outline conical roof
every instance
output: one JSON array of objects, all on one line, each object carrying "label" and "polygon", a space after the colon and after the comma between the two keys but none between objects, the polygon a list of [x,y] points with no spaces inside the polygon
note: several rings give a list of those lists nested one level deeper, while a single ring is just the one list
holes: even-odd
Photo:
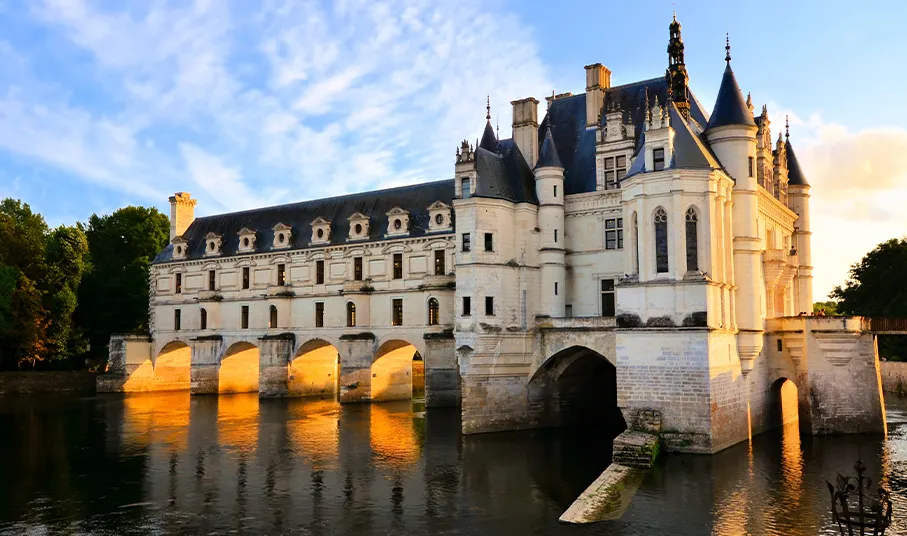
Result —
[{"label": "conical roof", "polygon": [[495,135],[494,130],[491,125],[490,121],[487,121],[485,129],[483,135],[480,142],[479,146],[485,149],[493,152],[497,150],[498,141]]},{"label": "conical roof", "polygon": [[546,167],[556,167],[563,168],[563,166],[558,155],[557,150],[552,135],[550,127],[546,129],[546,134],[540,149],[538,161],[535,166],[535,169]]},{"label": "conical roof", "polygon": [[785,148],[788,171],[788,185],[810,186],[806,180],[789,140],[788,137],[785,142]]},{"label": "conical roof", "polygon": [[754,120],[747,106],[732,69],[728,61],[717,96],[715,106],[707,125],[707,129],[731,125],[755,126]]}]

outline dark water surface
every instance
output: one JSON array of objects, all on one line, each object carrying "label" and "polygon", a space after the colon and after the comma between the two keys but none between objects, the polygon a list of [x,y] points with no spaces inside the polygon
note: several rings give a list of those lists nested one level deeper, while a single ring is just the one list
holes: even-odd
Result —
[{"label": "dark water surface", "polygon": [[557,519],[583,489],[603,471],[611,452],[608,440],[581,430],[552,430],[462,437],[457,410],[422,410],[409,402],[341,406],[332,401],[261,400],[254,395],[191,398],[186,394],[147,394],[125,396],[0,398],[0,534],[357,534],[426,534],[801,535],[832,534],[825,480],[841,470],[851,474],[854,460],[860,453],[875,480],[880,472],[894,496],[896,524],[890,534],[907,534],[907,400],[888,399],[889,440],[878,437],[800,438],[795,426],[770,432],[711,457],[670,455],[646,478],[621,521],[576,527],[558,524]]}]

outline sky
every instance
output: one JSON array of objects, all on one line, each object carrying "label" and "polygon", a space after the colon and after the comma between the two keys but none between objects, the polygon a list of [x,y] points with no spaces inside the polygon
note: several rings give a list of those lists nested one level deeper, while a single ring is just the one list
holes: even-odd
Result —
[{"label": "sky", "polygon": [[815,299],[845,281],[849,266],[880,242],[907,233],[907,104],[904,100],[907,2],[765,1],[757,3],[652,0],[645,2],[582,1],[438,0],[174,0],[0,0],[0,197],[22,198],[54,225],[69,224],[131,204],[155,206],[168,214],[168,195],[187,190],[198,199],[197,216],[451,177],[459,140],[479,138],[484,122],[486,94],[502,137],[510,137],[510,100],[584,90],[584,65],[599,62],[611,68],[613,85],[661,76],[667,65],[668,26],[673,9],[682,25],[692,91],[711,110],[724,67],[724,33],[730,33],[734,71],[744,92],[751,92],[758,111],[766,103],[775,136],[789,113],[792,143],[811,187]]}]

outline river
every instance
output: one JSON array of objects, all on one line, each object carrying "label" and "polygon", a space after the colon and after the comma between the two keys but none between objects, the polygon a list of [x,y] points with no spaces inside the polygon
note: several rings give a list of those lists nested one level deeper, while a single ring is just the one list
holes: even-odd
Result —
[{"label": "river", "polygon": [[647,476],[621,520],[583,526],[561,525],[556,519],[605,467],[611,454],[609,441],[584,429],[553,430],[460,436],[457,410],[425,408],[410,402],[350,405],[320,400],[259,400],[256,395],[198,396],[176,393],[86,397],[60,396],[0,397],[0,534],[57,535],[206,534],[345,535],[475,534],[744,535],[809,536],[838,533],[830,524],[829,497],[825,482],[840,471],[852,475],[854,461],[861,456],[874,480],[881,474],[895,501],[895,525],[888,534],[907,534],[907,398],[887,400],[889,436],[800,437],[795,424],[762,435],[713,456],[669,455]]}]

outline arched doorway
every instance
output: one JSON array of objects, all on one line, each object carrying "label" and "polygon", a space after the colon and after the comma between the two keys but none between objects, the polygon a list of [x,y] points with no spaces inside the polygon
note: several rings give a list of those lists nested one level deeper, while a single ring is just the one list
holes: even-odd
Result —
[{"label": "arched doorway", "polygon": [[248,342],[237,342],[229,347],[221,360],[218,377],[218,393],[242,393],[257,392],[259,388],[259,363],[260,355],[258,347]]},{"label": "arched doorway", "polygon": [[421,368],[423,372],[420,376],[422,380],[421,390],[424,394],[424,368],[422,364],[421,357],[415,346],[408,342],[401,340],[391,340],[385,342],[378,348],[371,369],[371,401],[408,400],[413,399],[414,384],[413,379],[414,365],[418,356],[417,370]]},{"label": "arched doorway", "polygon": [[162,348],[155,360],[154,367],[154,376],[155,390],[188,390],[190,385],[191,347],[181,341],[172,341]]},{"label": "arched doorway", "polygon": [[288,382],[288,392],[290,396],[309,397],[336,397],[338,393],[339,377],[339,351],[330,343],[320,339],[313,339],[300,346],[290,364]]},{"label": "arched doorway", "polygon": [[799,409],[798,390],[794,382],[787,378],[782,377],[776,380],[771,386],[769,394],[769,398],[767,420],[767,424],[766,428],[776,428],[799,422]]}]

